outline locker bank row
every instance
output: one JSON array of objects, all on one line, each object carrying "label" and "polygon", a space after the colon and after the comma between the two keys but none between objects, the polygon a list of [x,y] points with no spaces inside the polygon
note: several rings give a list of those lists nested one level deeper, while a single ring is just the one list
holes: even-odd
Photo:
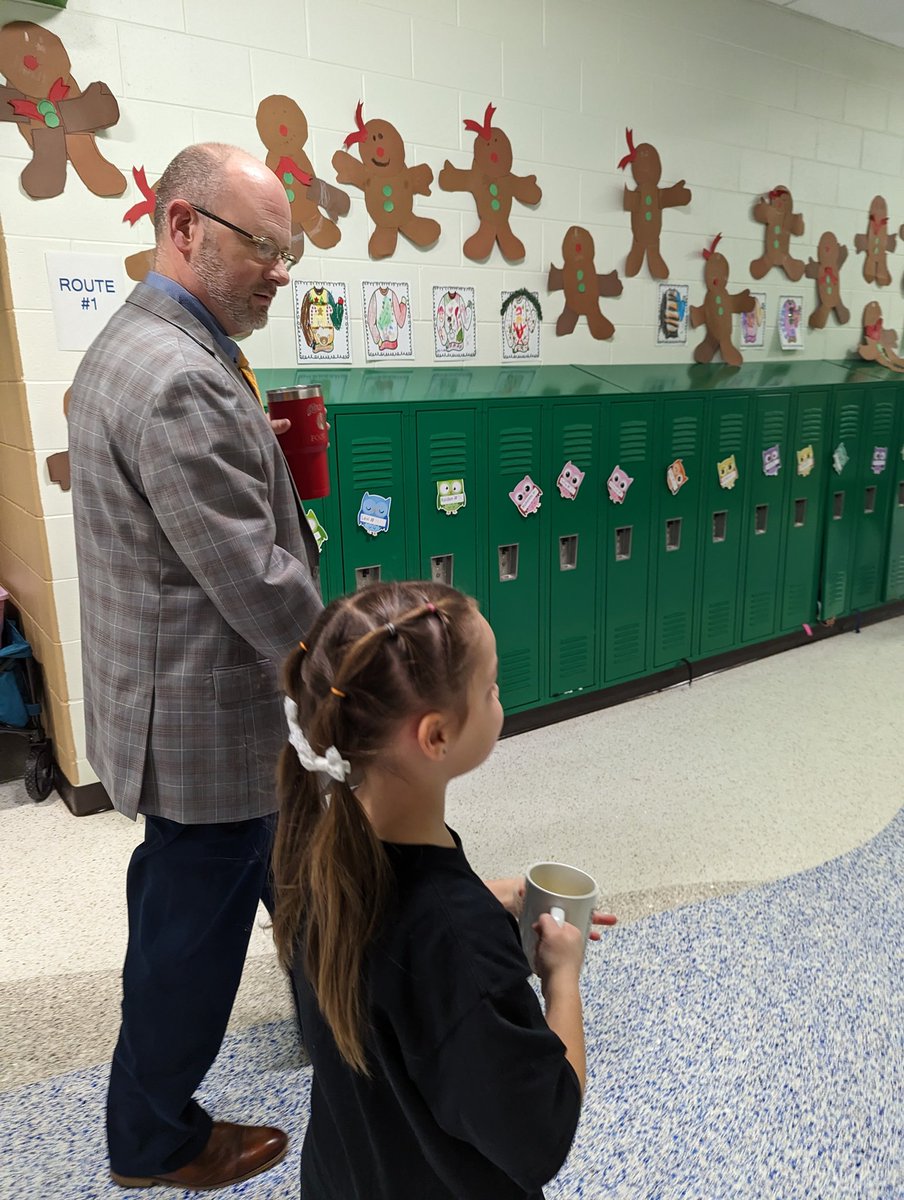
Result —
[{"label": "locker bank row", "polygon": [[304,504],[320,543],[324,599],[380,579],[436,578],[477,597],[497,636],[502,702],[511,713],[718,655],[824,621],[904,598],[904,378],[870,365],[807,360],[731,366],[540,366],[385,369],[276,369],[258,372],[262,389],[317,383],[322,387],[331,426],[330,495]]}]

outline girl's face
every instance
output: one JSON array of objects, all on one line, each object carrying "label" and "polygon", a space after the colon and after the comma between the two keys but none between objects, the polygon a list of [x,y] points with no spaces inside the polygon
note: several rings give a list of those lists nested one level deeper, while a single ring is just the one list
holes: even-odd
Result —
[{"label": "girl's face", "polygon": [[491,753],[501,730],[504,713],[500,702],[497,680],[498,662],[495,637],[489,624],[481,614],[475,614],[474,625],[476,644],[474,656],[474,666],[468,689],[466,717],[450,747],[448,766],[451,778],[464,774],[480,765]]}]

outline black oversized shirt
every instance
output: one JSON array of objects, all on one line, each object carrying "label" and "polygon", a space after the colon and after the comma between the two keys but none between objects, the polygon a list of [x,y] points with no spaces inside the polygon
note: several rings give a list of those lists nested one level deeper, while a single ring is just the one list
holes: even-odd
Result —
[{"label": "black oversized shirt", "polygon": [[354,1073],[339,1056],[298,958],[294,970],[305,1036],[314,1067],[310,1118],[302,1154],[301,1200],[542,1200],[542,1186],[559,1171],[571,1145],[580,1112],[580,1088],[561,1041],[548,1027],[532,987],[515,922],[470,868],[457,835],[455,848],[384,843],[395,876],[396,892],[380,934],[367,952],[364,972],[369,1026],[365,1040],[371,1079]]}]

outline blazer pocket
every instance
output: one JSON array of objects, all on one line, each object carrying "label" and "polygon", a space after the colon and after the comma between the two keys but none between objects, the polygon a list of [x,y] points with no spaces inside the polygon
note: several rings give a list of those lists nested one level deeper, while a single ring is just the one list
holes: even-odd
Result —
[{"label": "blazer pocket", "polygon": [[278,689],[275,669],[268,660],[260,660],[255,663],[240,666],[213,668],[212,675],[216,700],[219,707],[229,709],[249,704],[264,697],[275,695]]}]

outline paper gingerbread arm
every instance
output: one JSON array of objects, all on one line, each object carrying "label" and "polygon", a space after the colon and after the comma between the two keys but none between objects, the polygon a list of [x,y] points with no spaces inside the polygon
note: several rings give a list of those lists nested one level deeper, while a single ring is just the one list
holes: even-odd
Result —
[{"label": "paper gingerbread arm", "polygon": [[867,234],[856,234],[853,240],[854,247],[857,252],[867,252],[869,240]]},{"label": "paper gingerbread arm", "polygon": [[626,212],[633,212],[637,204],[637,192],[631,190],[626,184],[624,194],[622,197],[622,209]]},{"label": "paper gingerbread arm", "polygon": [[438,184],[441,189],[452,192],[457,191],[471,191],[474,185],[473,170],[454,167],[447,159],[438,176]]},{"label": "paper gingerbread arm", "polygon": [[117,100],[106,84],[94,81],[81,94],[66,101],[61,107],[63,125],[67,133],[92,132],[110,127],[118,122],[120,113]]},{"label": "paper gingerbread arm", "polygon": [[547,284],[548,291],[557,291],[564,289],[564,273],[562,269],[551,264]]},{"label": "paper gingerbread arm", "polygon": [[597,279],[599,295],[605,297],[614,297],[620,295],[623,290],[623,284],[619,277],[617,269],[605,274],[597,274]]},{"label": "paper gingerbread arm", "polygon": [[704,323],[705,319],[705,308],[702,304],[701,306],[690,306],[689,312],[691,325],[695,328]]},{"label": "paper gingerbread arm", "polygon": [[730,297],[730,305],[732,313],[744,313],[753,311],[756,306],[756,301],[750,293],[749,289],[744,289],[743,291]]},{"label": "paper gingerbread arm", "polygon": [[409,169],[409,176],[412,192],[416,194],[422,194],[428,196],[431,194],[431,185],[434,177],[432,169],[427,164],[420,164]]},{"label": "paper gingerbread arm", "polygon": [[793,236],[802,236],[804,232],[804,220],[802,214],[792,214],[790,225],[790,230]]},{"label": "paper gingerbread arm", "polygon": [[332,165],[336,173],[337,181],[361,188],[365,187],[366,174],[364,165],[345,151],[339,150],[332,156]]},{"label": "paper gingerbread arm", "polygon": [[347,215],[350,209],[350,199],[347,193],[323,180],[318,177],[314,177],[311,184],[306,193],[306,198],[319,207],[323,209],[334,223],[339,217]]},{"label": "paper gingerbread arm", "polygon": [[511,193],[513,198],[526,205],[533,205],[538,204],[542,197],[542,193],[536,181],[536,176],[519,177],[511,175]]},{"label": "paper gingerbread arm", "polygon": [[[896,247],[896,235],[889,235],[887,239],[887,248],[888,252],[894,252]],[[900,235],[904,239],[904,225],[901,226]]]},{"label": "paper gingerbread arm", "polygon": [[838,253],[838,261],[837,265],[839,271],[848,258],[848,247],[845,245],[840,245]]},{"label": "paper gingerbread arm", "polygon": [[819,275],[819,262],[810,258],[804,272],[805,277],[812,279],[817,279]]},{"label": "paper gingerbread arm", "polygon": [[775,223],[777,218],[777,214],[772,206],[763,199],[753,208],[753,220],[766,224]]},{"label": "paper gingerbread arm", "polygon": [[666,189],[660,189],[659,194],[659,198],[660,208],[682,206],[690,203],[692,196],[691,191],[687,188],[684,179]]}]

